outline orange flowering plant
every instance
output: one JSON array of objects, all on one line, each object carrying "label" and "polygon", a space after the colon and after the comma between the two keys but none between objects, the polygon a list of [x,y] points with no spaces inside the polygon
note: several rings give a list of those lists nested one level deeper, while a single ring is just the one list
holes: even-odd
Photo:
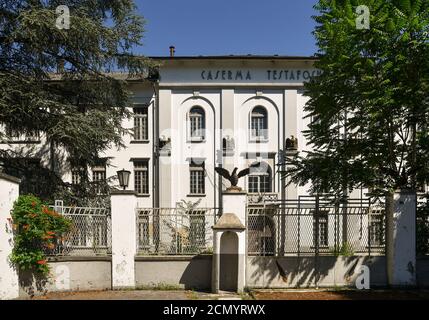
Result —
[{"label": "orange flowering plant", "polygon": [[72,222],[68,219],[57,213],[35,196],[29,195],[22,195],[16,200],[11,214],[14,233],[14,247],[11,256],[11,261],[17,265],[21,270],[33,270],[46,276],[49,272],[49,265],[47,264],[46,251],[55,249],[57,244],[64,234],[70,231]]}]

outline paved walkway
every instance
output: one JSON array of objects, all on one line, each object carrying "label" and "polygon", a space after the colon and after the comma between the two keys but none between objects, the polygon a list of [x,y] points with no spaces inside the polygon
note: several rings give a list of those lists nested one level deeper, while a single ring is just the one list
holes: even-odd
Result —
[{"label": "paved walkway", "polygon": [[166,291],[158,290],[126,290],[122,291],[100,291],[72,292],[50,293],[44,296],[36,296],[32,298],[28,298],[26,299],[39,300],[234,300],[249,299],[246,295],[241,296],[239,295],[228,293],[215,294],[202,292],[179,290],[170,290]]}]

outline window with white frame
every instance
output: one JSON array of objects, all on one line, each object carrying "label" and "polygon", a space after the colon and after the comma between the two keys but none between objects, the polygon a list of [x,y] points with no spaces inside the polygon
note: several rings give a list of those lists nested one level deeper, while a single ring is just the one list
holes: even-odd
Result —
[{"label": "window with white frame", "polygon": [[252,167],[248,179],[248,193],[263,193],[272,192],[271,185],[272,178],[271,175],[271,170],[270,166],[266,163],[262,163],[257,167]]},{"label": "window with white frame", "polygon": [[251,139],[257,140],[261,140],[262,139],[264,140],[268,139],[268,115],[266,109],[260,106],[257,106],[252,110],[250,120],[250,131]]},{"label": "window with white frame", "polygon": [[81,182],[82,175],[84,174],[84,169],[80,167],[72,167],[71,171],[72,183],[74,185],[79,185]]},{"label": "window with white frame", "polygon": [[384,224],[385,226],[384,219],[384,209],[380,208],[372,208],[369,217],[369,239],[370,245],[375,247],[384,245],[384,239],[385,231]]},{"label": "window with white frame", "polygon": [[139,210],[138,221],[138,245],[140,250],[145,250],[149,249],[150,245],[150,224],[151,210]]},{"label": "window with white frame", "polygon": [[190,110],[189,115],[189,137],[191,141],[201,141],[205,139],[205,114],[204,110],[200,107],[194,107]]},{"label": "window with white frame", "polygon": [[106,182],[106,166],[105,164],[102,164],[92,167],[92,180],[95,184],[95,188],[96,192],[98,195],[103,194],[103,186]]},{"label": "window with white frame", "polygon": [[142,160],[138,161],[134,161],[134,190],[135,190],[137,194],[149,194],[149,176],[148,172],[149,170],[148,165],[148,161],[146,160]]},{"label": "window with white frame", "polygon": [[74,157],[70,157],[68,160],[70,165],[71,181],[72,185],[79,185],[86,174],[86,163]]},{"label": "window with white frame", "polygon": [[205,210],[192,209],[188,212],[189,216],[189,221],[190,225],[189,232],[189,239],[190,245],[192,250],[196,251],[206,246],[206,225]]},{"label": "window with white frame", "polygon": [[315,212],[313,215],[313,237],[314,247],[318,243],[319,248],[320,247],[327,247],[328,245],[328,212],[323,211],[319,211],[317,216]]},{"label": "window with white frame", "polygon": [[148,139],[148,107],[149,106],[146,105],[142,106],[134,107],[133,111],[134,125],[134,130],[133,137],[134,141],[147,141]]},{"label": "window with white frame", "polygon": [[205,175],[204,162],[199,162],[197,163],[193,161],[191,161],[190,166],[190,194],[196,195],[200,195],[205,194]]}]

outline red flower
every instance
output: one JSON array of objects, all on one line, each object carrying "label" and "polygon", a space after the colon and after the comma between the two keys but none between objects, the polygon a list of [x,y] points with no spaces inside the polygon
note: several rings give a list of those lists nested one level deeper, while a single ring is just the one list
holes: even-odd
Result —
[{"label": "red flower", "polygon": [[37,264],[42,265],[46,265],[47,261],[46,263],[46,260],[39,260],[38,259]]},{"label": "red flower", "polygon": [[34,207],[36,206],[36,202],[33,201],[31,204],[33,208]]},{"label": "red flower", "polygon": [[55,235],[55,232],[51,231],[47,231],[47,234],[50,235]]}]

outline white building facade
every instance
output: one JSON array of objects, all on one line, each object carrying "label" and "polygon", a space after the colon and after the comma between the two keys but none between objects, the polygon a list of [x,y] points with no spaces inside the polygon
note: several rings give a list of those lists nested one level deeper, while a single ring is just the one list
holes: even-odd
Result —
[{"label": "white building facade", "polygon": [[[175,207],[177,202],[182,200],[193,201],[200,199],[200,205],[204,207],[219,207],[222,190],[229,186],[229,182],[215,174],[214,167],[221,166],[231,171],[236,167],[240,170],[248,167],[255,162],[262,162],[261,167],[239,181],[239,186],[251,193],[259,194],[274,193],[282,194],[282,180],[279,172],[279,151],[285,149],[286,139],[293,136],[298,138],[300,149],[305,149],[306,143],[301,131],[306,127],[303,110],[307,98],[303,96],[303,83],[319,72],[313,68],[314,58],[250,57],[176,57],[163,59],[160,71],[160,79],[156,89],[157,97],[152,99],[154,134],[152,141],[167,141],[166,146],[153,144],[153,172],[150,179],[154,182],[153,205],[163,207]],[[290,186],[282,196],[294,198],[305,191]]]},{"label": "white building facade", "polygon": [[[308,149],[303,133],[309,120],[304,118],[304,107],[308,98],[303,95],[304,83],[320,72],[313,67],[315,57],[245,56],[216,56],[211,57],[159,57],[154,59],[160,62],[159,80],[155,82],[129,81],[129,88],[133,95],[133,119],[124,119],[123,126],[132,129],[133,135],[124,136],[125,148],[107,150],[99,156],[109,160],[90,170],[91,179],[100,180],[115,176],[117,170],[124,169],[131,171],[129,189],[137,191],[140,207],[175,207],[180,200],[199,201],[199,206],[215,208],[220,206],[222,190],[229,186],[229,182],[217,175],[214,168],[220,166],[232,171],[236,166],[240,171],[259,161],[261,166],[239,181],[238,185],[251,194],[275,194],[279,198],[296,198],[300,195],[305,195],[308,188],[290,186],[286,188],[279,172],[279,153],[286,148],[286,140],[292,136],[298,138],[298,152]],[[1,148],[13,148],[34,161],[48,164],[52,155],[42,137],[27,137],[21,141],[11,141],[0,145]],[[71,164],[62,157],[58,157],[55,167],[66,182],[78,183],[78,175]]]}]

